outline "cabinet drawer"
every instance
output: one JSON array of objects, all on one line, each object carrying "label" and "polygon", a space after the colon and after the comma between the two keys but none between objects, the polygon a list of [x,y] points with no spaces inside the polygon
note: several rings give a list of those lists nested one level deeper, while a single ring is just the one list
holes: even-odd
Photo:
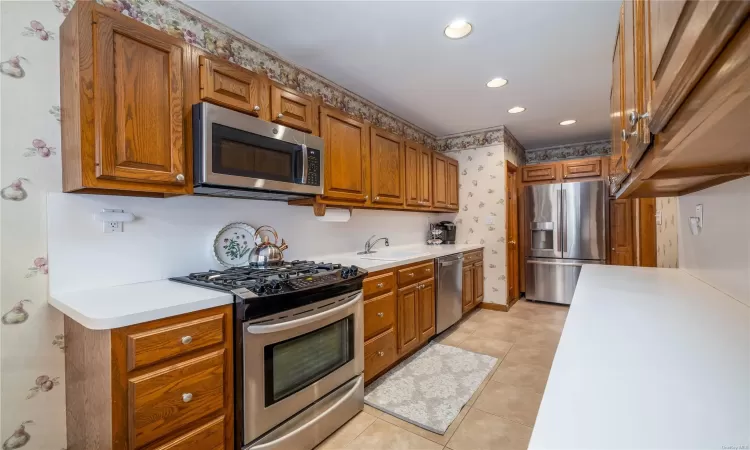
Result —
[{"label": "cabinet drawer", "polygon": [[130,444],[132,448],[139,448],[155,440],[181,429],[199,419],[222,409],[224,405],[224,349],[130,379],[128,383],[128,405]]},{"label": "cabinet drawer", "polygon": [[483,252],[484,251],[481,250],[477,251],[473,251],[464,253],[464,262],[463,260],[464,268],[467,264],[471,264],[475,262],[483,260]]},{"label": "cabinet drawer", "polygon": [[364,348],[364,373],[365,381],[367,381],[375,375],[379,373],[395,361],[396,355],[396,338],[395,331],[392,329],[387,332],[365,343]]},{"label": "cabinet drawer", "polygon": [[431,262],[398,270],[398,282],[399,286],[405,286],[434,276],[434,263],[432,259]]},{"label": "cabinet drawer", "polygon": [[597,159],[593,160],[588,160],[563,162],[563,179],[573,179],[591,177],[600,177],[602,173],[602,163],[601,159]]},{"label": "cabinet drawer", "polygon": [[127,335],[127,366],[129,371],[193,351],[199,349],[224,342],[224,313],[210,316],[157,329]]},{"label": "cabinet drawer", "polygon": [[547,181],[553,181],[557,179],[557,165],[533,165],[531,166],[522,167],[522,182]]},{"label": "cabinet drawer", "polygon": [[364,297],[366,300],[392,291],[395,284],[395,277],[393,272],[385,273],[384,274],[366,278],[363,282],[363,289]]},{"label": "cabinet drawer", "polygon": [[365,340],[373,337],[392,327],[395,321],[395,294],[391,292],[379,297],[375,298],[364,303],[364,326]]},{"label": "cabinet drawer", "polygon": [[178,437],[154,449],[155,450],[224,450],[224,416],[221,416]]}]

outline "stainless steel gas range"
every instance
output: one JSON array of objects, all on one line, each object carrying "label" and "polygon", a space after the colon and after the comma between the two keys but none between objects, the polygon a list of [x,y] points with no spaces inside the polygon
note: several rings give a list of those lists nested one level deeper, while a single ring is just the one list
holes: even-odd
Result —
[{"label": "stainless steel gas range", "polygon": [[241,268],[192,274],[171,280],[231,292],[236,296],[234,308],[236,448],[244,450],[311,449],[364,408],[363,307],[362,282],[367,273],[359,268],[305,261],[295,261],[272,268]]}]

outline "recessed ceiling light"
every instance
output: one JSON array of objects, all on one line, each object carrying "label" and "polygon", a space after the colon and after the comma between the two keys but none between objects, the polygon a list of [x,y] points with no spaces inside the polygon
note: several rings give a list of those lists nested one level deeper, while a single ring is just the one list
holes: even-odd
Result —
[{"label": "recessed ceiling light", "polygon": [[503,86],[507,84],[508,82],[506,79],[499,77],[495,78],[494,78],[487,83],[486,86],[492,88],[502,87]]},{"label": "recessed ceiling light", "polygon": [[576,123],[576,120],[572,119],[568,119],[568,120],[561,121],[559,124],[562,126],[566,126],[571,125]]},{"label": "recessed ceiling light", "polygon": [[448,38],[455,39],[459,39],[468,36],[472,31],[472,25],[464,19],[457,19],[452,22],[445,28],[444,33]]},{"label": "recessed ceiling light", "polygon": [[526,107],[516,106],[509,109],[508,112],[512,114],[520,113],[526,110]]}]

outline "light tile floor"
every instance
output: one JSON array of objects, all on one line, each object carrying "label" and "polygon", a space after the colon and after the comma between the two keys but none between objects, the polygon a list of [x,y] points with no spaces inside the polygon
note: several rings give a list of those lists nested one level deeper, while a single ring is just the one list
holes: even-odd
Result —
[{"label": "light tile floor", "polygon": [[499,450],[527,448],[551,365],[568,311],[565,306],[534,303],[521,300],[508,312],[477,310],[464,317],[460,322],[436,338],[438,342],[497,357],[498,362],[472,398],[443,435],[433,433],[368,406],[364,410],[338,430],[317,448],[323,450]]}]

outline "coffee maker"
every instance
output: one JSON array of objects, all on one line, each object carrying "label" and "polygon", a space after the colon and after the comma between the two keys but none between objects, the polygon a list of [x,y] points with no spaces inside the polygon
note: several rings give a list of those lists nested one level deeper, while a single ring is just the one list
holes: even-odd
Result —
[{"label": "coffee maker", "polygon": [[448,221],[443,221],[436,224],[436,228],[443,230],[440,237],[444,244],[455,244],[456,236],[456,227],[455,223]]}]

